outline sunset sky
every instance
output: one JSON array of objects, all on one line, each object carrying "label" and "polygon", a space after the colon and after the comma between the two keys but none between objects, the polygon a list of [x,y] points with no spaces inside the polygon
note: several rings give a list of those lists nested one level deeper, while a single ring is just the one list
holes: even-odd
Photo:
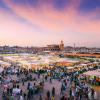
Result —
[{"label": "sunset sky", "polygon": [[48,44],[57,44],[62,40],[63,40],[66,46],[69,45],[73,46],[74,43],[78,46],[100,47],[100,0],[0,0],[0,45],[9,45],[14,46],[12,45],[27,46],[44,46]]}]

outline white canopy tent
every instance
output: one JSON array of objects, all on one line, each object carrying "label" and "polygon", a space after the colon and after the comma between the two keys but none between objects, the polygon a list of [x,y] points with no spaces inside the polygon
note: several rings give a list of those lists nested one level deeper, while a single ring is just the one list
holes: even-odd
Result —
[{"label": "white canopy tent", "polygon": [[5,67],[10,67],[11,64],[3,61],[0,61],[0,66],[4,68]]},{"label": "white canopy tent", "polygon": [[86,75],[91,76],[95,76],[100,77],[100,70],[98,69],[99,70],[89,71],[83,74]]}]

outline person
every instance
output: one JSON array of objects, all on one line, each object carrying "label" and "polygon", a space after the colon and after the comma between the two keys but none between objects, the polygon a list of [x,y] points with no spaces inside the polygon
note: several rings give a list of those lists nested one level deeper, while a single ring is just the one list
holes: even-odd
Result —
[{"label": "person", "polygon": [[50,100],[50,91],[47,91],[47,96],[48,100]]},{"label": "person", "polygon": [[12,89],[11,87],[9,91],[10,93],[11,95],[12,93],[13,87]]},{"label": "person", "polygon": [[14,100],[14,96],[12,94],[10,97],[10,100]]},{"label": "person", "polygon": [[64,96],[62,96],[60,100],[64,100]]},{"label": "person", "polygon": [[55,100],[54,96],[52,96],[52,100]]},{"label": "person", "polygon": [[63,91],[63,83],[61,87],[61,92],[60,92],[62,95]]},{"label": "person", "polygon": [[24,100],[26,100],[26,93],[24,93]]},{"label": "person", "polygon": [[29,90],[30,85],[30,81],[27,86],[27,90]]},{"label": "person", "polygon": [[94,93],[94,100],[97,100],[97,94],[95,90]]},{"label": "person", "polygon": [[30,90],[28,90],[27,99],[28,100],[32,99],[31,98]]},{"label": "person", "polygon": [[64,100],[68,100],[68,94],[66,93],[64,97]]},{"label": "person", "polygon": [[19,100],[24,100],[24,99],[22,95],[21,94]]},{"label": "person", "polygon": [[94,89],[92,87],[91,92],[91,98],[95,99],[94,98]]},{"label": "person", "polygon": [[50,83],[52,83],[52,79],[50,77]]},{"label": "person", "polygon": [[69,94],[71,98],[72,96],[72,91],[70,87]]},{"label": "person", "polygon": [[39,100],[42,100],[42,96],[40,94]]},{"label": "person", "polygon": [[92,87],[91,91],[91,95],[94,96],[94,89]]},{"label": "person", "polygon": [[53,86],[52,91],[52,95],[54,98],[55,94],[55,88]]},{"label": "person", "polygon": [[24,87],[24,78],[22,78],[22,84]]},{"label": "person", "polygon": [[91,100],[92,98],[91,91],[89,91],[88,94],[88,99]]}]

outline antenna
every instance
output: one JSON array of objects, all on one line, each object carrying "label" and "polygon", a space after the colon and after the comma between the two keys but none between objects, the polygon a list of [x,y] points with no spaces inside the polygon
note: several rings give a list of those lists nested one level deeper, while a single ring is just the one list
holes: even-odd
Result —
[{"label": "antenna", "polygon": [[74,42],[74,52],[76,47],[76,46]]},{"label": "antenna", "polygon": [[74,42],[73,52],[74,54],[76,50],[76,46]]}]

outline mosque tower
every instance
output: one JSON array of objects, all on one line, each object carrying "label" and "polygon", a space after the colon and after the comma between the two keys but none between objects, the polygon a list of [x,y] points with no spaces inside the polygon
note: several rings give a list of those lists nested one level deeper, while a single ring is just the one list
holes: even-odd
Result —
[{"label": "mosque tower", "polygon": [[62,52],[64,49],[64,45],[63,41],[61,41],[59,47]]}]

